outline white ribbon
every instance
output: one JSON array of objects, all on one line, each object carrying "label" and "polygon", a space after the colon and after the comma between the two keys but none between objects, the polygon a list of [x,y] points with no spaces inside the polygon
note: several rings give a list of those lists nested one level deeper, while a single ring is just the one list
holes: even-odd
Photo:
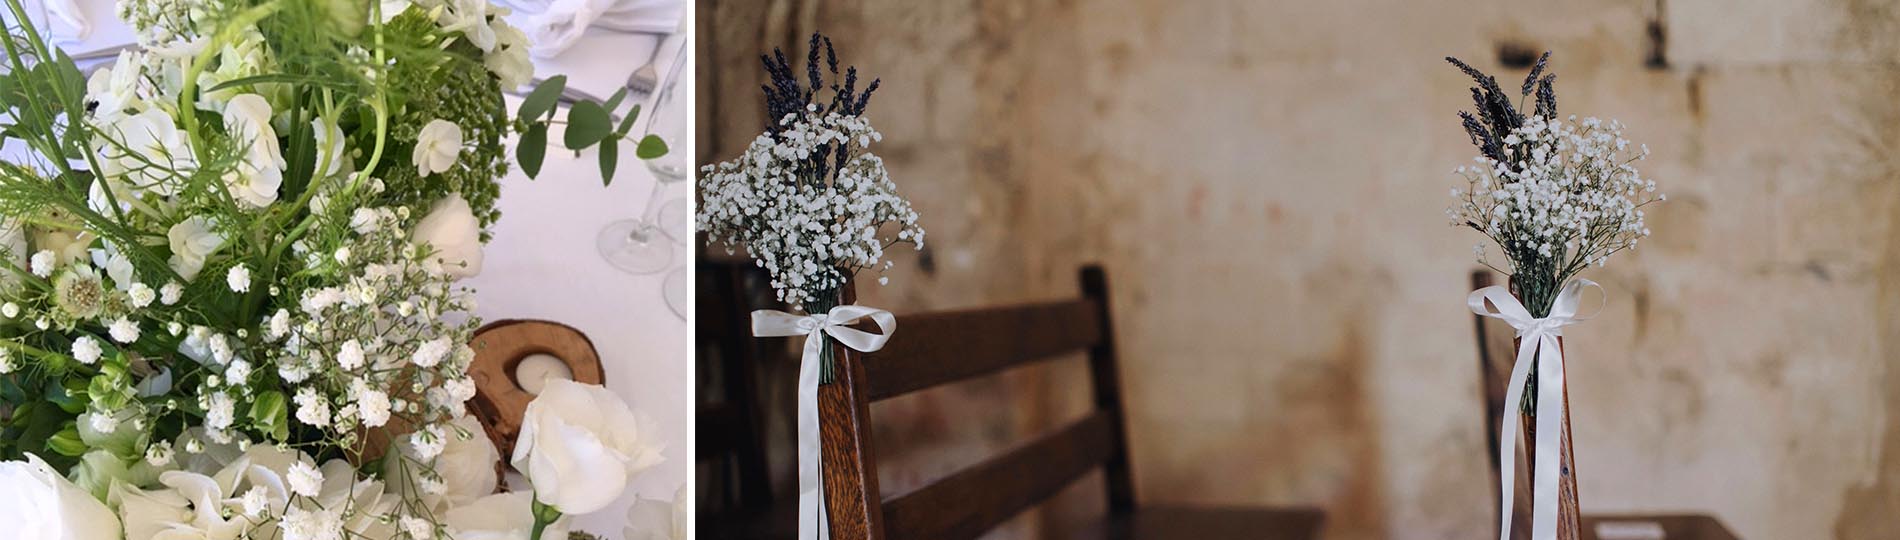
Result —
[{"label": "white ribbon", "polygon": [[[757,337],[805,336],[797,391],[799,507],[799,536],[801,540],[828,539],[829,535],[820,467],[821,451],[817,397],[820,380],[821,360],[825,334],[856,351],[869,352],[880,350],[894,332],[897,324],[894,315],[887,311],[861,306],[847,305],[837,307],[824,314],[799,315],[773,310],[759,310],[752,313],[753,335]],[[881,334],[868,333],[847,326],[868,317],[880,328]]]},{"label": "white ribbon", "polygon": [[[1563,327],[1590,318],[1577,316],[1584,287],[1594,287],[1602,294],[1601,287],[1588,279],[1578,279],[1565,286],[1557,296],[1547,318],[1534,318],[1504,286],[1491,286],[1472,292],[1468,297],[1468,305],[1475,314],[1502,319],[1516,329],[1520,344],[1512,370],[1503,410],[1499,440],[1501,512],[1500,540],[1508,540],[1511,529],[1518,414],[1531,362],[1535,361],[1539,375],[1535,415],[1536,438],[1534,451],[1532,539],[1547,540],[1556,538],[1559,481],[1561,420],[1563,416],[1564,362],[1559,341]],[[1487,299],[1496,311],[1487,308]]]}]

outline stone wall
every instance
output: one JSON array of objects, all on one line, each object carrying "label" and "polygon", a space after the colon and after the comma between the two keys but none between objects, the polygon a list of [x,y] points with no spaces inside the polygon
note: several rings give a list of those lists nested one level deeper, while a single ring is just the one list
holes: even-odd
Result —
[{"label": "stone wall", "polygon": [[[1654,240],[1588,274],[1610,293],[1601,317],[1567,331],[1582,507],[1587,513],[1684,509],[1714,512],[1745,538],[1892,538],[1900,535],[1900,5],[1888,0],[1688,0],[1517,2],[943,0],[939,1],[699,0],[700,161],[732,158],[761,127],[756,54],[776,46],[798,55],[813,29],[832,35],[845,59],[885,81],[870,110],[886,141],[877,148],[930,229],[927,250],[900,256],[889,286],[864,290],[863,303],[907,311],[1073,295],[1076,265],[1101,261],[1109,270],[1129,395],[1136,483],[1143,501],[1320,505],[1329,511],[1328,538],[1476,538],[1494,528],[1471,320],[1463,305],[1475,233],[1443,224],[1454,169],[1474,155],[1453,115],[1469,104],[1466,80],[1440,58],[1456,55],[1507,80],[1522,76],[1525,56],[1552,49],[1562,111],[1622,119],[1656,153],[1642,167],[1671,197],[1651,214]],[[1072,363],[907,399],[880,410],[887,488],[900,491],[1036,432],[1076,409],[1085,389]],[[1037,537],[1100,505],[1080,487],[1052,512],[1028,515],[996,536]]]}]

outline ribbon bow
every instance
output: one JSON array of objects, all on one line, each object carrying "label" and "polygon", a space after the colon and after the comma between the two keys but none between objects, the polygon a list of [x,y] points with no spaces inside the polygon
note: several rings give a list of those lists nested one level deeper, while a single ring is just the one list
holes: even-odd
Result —
[{"label": "ribbon bow", "polygon": [[[826,335],[857,351],[870,352],[880,350],[895,331],[896,321],[892,313],[879,309],[853,305],[837,306],[824,314],[797,315],[773,310],[759,310],[752,313],[753,335],[757,337],[805,336],[797,393],[799,488],[799,539],[804,540],[829,538],[828,522],[825,513],[820,472],[821,453],[817,396],[820,379],[820,363]],[[867,317],[879,327],[881,334],[873,334],[847,326]]]},{"label": "ribbon bow", "polygon": [[[1565,385],[1562,353],[1558,339],[1563,327],[1591,318],[1577,316],[1584,287],[1595,288],[1602,294],[1602,288],[1588,279],[1578,279],[1565,286],[1558,295],[1547,318],[1534,318],[1504,286],[1491,286],[1472,292],[1468,297],[1468,306],[1477,315],[1501,319],[1516,329],[1520,344],[1512,370],[1503,410],[1499,440],[1501,512],[1500,539],[1508,540],[1512,516],[1511,507],[1514,496],[1515,446],[1519,421],[1511,412],[1519,410],[1531,363],[1535,361],[1539,375],[1535,413],[1536,432],[1533,479],[1532,539],[1555,539],[1556,534],[1560,434],[1564,405],[1561,397]],[[1487,299],[1496,311],[1487,308]]]}]

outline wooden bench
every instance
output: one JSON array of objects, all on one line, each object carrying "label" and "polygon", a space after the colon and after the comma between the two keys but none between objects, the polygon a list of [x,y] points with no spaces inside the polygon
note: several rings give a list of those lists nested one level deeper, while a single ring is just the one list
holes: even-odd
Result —
[{"label": "wooden bench", "polygon": [[[1183,538],[1196,540],[1315,538],[1323,515],[1311,509],[1211,508],[1168,508],[1138,504],[1131,475],[1123,405],[1105,273],[1096,266],[1081,270],[1082,297],[1062,301],[899,316],[898,332],[882,351],[866,355],[834,344],[838,380],[820,389],[824,487],[834,540],[954,540],[975,538],[1051,496],[1097,468],[1104,472],[1108,515],[1082,532],[1084,538],[1111,539]],[[1090,414],[1047,435],[905,494],[885,498],[879,490],[869,408],[875,402],[1032,363],[1063,354],[1086,351],[1094,399]],[[845,302],[855,301],[847,288]]]},{"label": "wooden bench", "polygon": [[[1492,481],[1492,500],[1498,499],[1497,483],[1500,466],[1498,450],[1499,422],[1511,370],[1516,357],[1515,330],[1502,320],[1474,314],[1479,354],[1480,375],[1485,404],[1484,422]],[[1736,536],[1712,516],[1704,514],[1656,514],[1652,515],[1580,515],[1580,531],[1584,540],[1619,540],[1614,536],[1600,536],[1599,532],[1623,530],[1653,534],[1632,536],[1649,540],[1735,540]],[[1528,460],[1523,458],[1523,441],[1519,441],[1516,465],[1513,508],[1501,508],[1499,512],[1515,510],[1512,521],[1515,538],[1529,538],[1531,490],[1527,466]],[[1472,272],[1471,285],[1474,290],[1495,285],[1492,271],[1480,269]],[[1652,536],[1655,531],[1662,531],[1662,538]]]}]

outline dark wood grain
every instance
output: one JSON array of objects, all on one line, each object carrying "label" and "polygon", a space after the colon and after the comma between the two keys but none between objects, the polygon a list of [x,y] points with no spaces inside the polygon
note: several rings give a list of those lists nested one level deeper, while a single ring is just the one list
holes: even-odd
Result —
[{"label": "dark wood grain", "polygon": [[597,351],[586,335],[570,326],[550,321],[509,319],[489,323],[476,330],[470,342],[475,355],[467,372],[477,388],[477,395],[467,403],[470,411],[482,425],[504,459],[511,455],[515,440],[519,433],[526,407],[536,397],[521,387],[514,374],[522,359],[532,354],[547,354],[559,358],[571,371],[575,381],[597,385],[604,385],[604,373]]},{"label": "dark wood grain", "polygon": [[[864,357],[860,353],[841,344],[833,343],[836,380],[819,388],[820,428],[822,447],[821,471],[831,536],[835,540],[882,540],[887,537],[882,521],[881,494],[877,477],[875,452],[872,443],[869,407],[872,400],[868,392]],[[841,306],[855,303],[855,283],[848,283],[841,292]]]},{"label": "dark wood grain", "polygon": [[[865,355],[871,398],[876,401],[999,371],[1033,361],[1084,350],[1100,341],[1102,325],[1098,304],[1087,298],[1067,301],[908,315],[898,321],[902,339],[892,339],[883,350]],[[1024,339],[1026,330],[1034,329],[1037,339]]]},{"label": "dark wood grain", "polygon": [[[1004,521],[1048,499],[1096,468],[1104,472],[1109,511],[1095,529],[1106,538],[1313,538],[1322,515],[1310,509],[1281,510],[1271,509],[1165,510],[1152,514],[1138,504],[1132,479],[1107,280],[1099,266],[1081,271],[1082,298],[1060,301],[899,316],[899,331],[886,348],[870,356],[836,346],[840,380],[820,388],[820,404],[825,466],[824,475],[832,535],[836,540],[879,539],[959,540],[979,537]],[[1088,352],[1094,407],[1090,415],[1047,436],[937,480],[903,496],[880,502],[868,407],[875,400],[959,381],[1070,352]]]},{"label": "dark wood grain", "polygon": [[1156,506],[1142,508],[1139,512],[1114,516],[1078,531],[1068,538],[1076,540],[1145,540],[1168,539],[1191,540],[1296,540],[1318,538],[1325,514],[1317,508],[1193,508]]},{"label": "dark wood grain", "polygon": [[1058,492],[1065,486],[1096,468],[1108,459],[1113,446],[1111,420],[1097,412],[1039,440],[960,471],[903,496],[885,502],[884,512],[891,539],[960,540],[974,538]]},{"label": "dark wood grain", "polygon": [[1110,290],[1105,271],[1100,266],[1087,266],[1082,269],[1079,276],[1083,295],[1095,307],[1096,334],[1098,338],[1089,349],[1089,367],[1095,410],[1107,418],[1111,431],[1111,451],[1103,467],[1106,486],[1107,507],[1111,515],[1124,515],[1134,512],[1136,503],[1131,469],[1126,416],[1119,373],[1119,360],[1111,320]]},{"label": "dark wood grain", "polygon": [[771,503],[772,495],[763,432],[763,416],[756,375],[760,362],[771,361],[749,330],[750,310],[774,306],[761,301],[755,285],[761,272],[747,260],[703,258],[695,264],[698,282],[695,310],[697,356],[704,360],[696,419],[696,460],[710,465],[711,474],[699,484],[708,503],[700,506],[701,515],[716,516],[726,511],[745,510],[742,515],[759,514],[749,508]]}]

